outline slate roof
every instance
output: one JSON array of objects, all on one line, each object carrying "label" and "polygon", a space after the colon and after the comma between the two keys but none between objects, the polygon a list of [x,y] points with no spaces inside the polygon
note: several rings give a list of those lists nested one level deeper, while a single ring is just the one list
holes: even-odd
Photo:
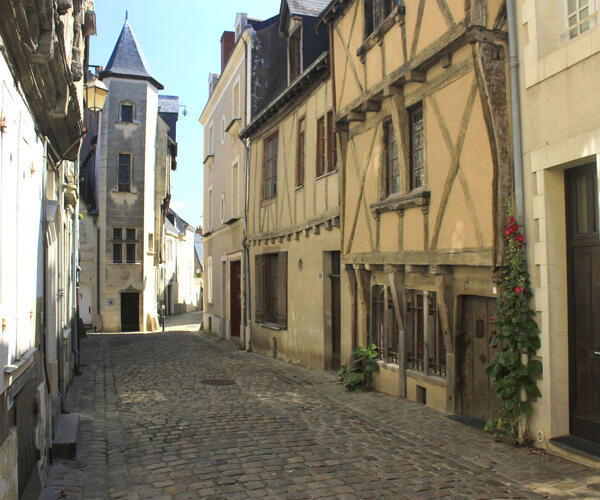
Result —
[{"label": "slate roof", "polygon": [[163,95],[159,95],[159,112],[168,113],[179,113],[179,97],[175,96]]},{"label": "slate roof", "polygon": [[287,0],[287,2],[291,15],[300,15],[307,16],[318,17],[321,13],[329,4],[331,0]]},{"label": "slate roof", "polygon": [[112,76],[147,80],[160,90],[164,88],[154,77],[146,60],[128,20],[126,20],[114,49],[105,70],[101,74],[101,78]]}]

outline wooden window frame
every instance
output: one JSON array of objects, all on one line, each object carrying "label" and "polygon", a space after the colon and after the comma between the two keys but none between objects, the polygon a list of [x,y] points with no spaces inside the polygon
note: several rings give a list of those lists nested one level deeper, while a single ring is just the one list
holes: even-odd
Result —
[{"label": "wooden window frame", "polygon": [[398,364],[400,355],[400,333],[391,292],[390,287],[386,285],[375,285],[371,290],[371,326],[369,334],[369,343],[375,344],[378,352],[378,358],[388,363],[393,363]]},{"label": "wooden window frame", "polygon": [[316,154],[316,177],[320,177],[325,174],[326,150],[327,146],[326,145],[325,117],[326,116],[321,116],[317,121]]},{"label": "wooden window frame", "polygon": [[334,172],[337,168],[337,147],[335,133],[335,127],[333,115],[333,111],[331,110],[327,112],[327,164],[326,169],[327,173]]},{"label": "wooden window frame", "polygon": [[304,183],[305,171],[305,148],[306,130],[305,132],[306,122],[305,117],[301,117],[298,121],[298,125],[296,149],[296,188],[303,187]]},{"label": "wooden window frame", "polygon": [[397,0],[365,0],[365,38],[366,38],[380,27],[384,19],[386,19],[393,11],[398,2]]},{"label": "wooden window frame", "polygon": [[[426,186],[425,167],[425,147],[424,112],[423,103],[419,102],[407,110],[408,119],[409,141],[410,148],[409,175],[410,191]],[[418,165],[419,159],[420,155],[421,165]],[[420,121],[420,129],[417,127]],[[420,143],[418,136],[420,133]]]},{"label": "wooden window frame", "polygon": [[[391,117],[386,119],[383,123],[384,165],[384,183],[383,198],[402,192],[401,183],[399,155],[399,150],[396,138],[392,119]],[[393,189],[394,183],[394,179],[397,179],[397,188]],[[396,173],[394,176],[394,164],[396,167]],[[395,150],[395,158],[394,155],[394,148]]]},{"label": "wooden window frame", "polygon": [[[133,159],[131,153],[118,153],[117,186],[118,192],[131,192],[132,182],[132,177]],[[121,176],[122,168],[127,168],[128,183],[121,182],[122,178]],[[121,159],[127,157],[128,159],[128,164],[126,167],[121,161]]]},{"label": "wooden window frame", "polygon": [[291,34],[289,38],[289,47],[288,51],[289,57],[289,82],[290,82],[297,78],[302,72],[302,26],[301,26]]},{"label": "wooden window frame", "polygon": [[[263,174],[263,201],[267,201],[276,197],[277,195],[277,167],[278,145],[278,130],[264,140],[264,151]],[[274,145],[274,153],[272,157],[269,156],[269,146],[272,142]],[[271,180],[271,191],[268,190],[269,182]],[[270,165],[272,167],[270,172],[269,169]]]},{"label": "wooden window frame", "polygon": [[260,254],[255,256],[255,321],[260,324],[265,324],[275,326],[282,330],[287,329],[287,312],[288,302],[287,291],[288,283],[287,252],[278,253]]}]

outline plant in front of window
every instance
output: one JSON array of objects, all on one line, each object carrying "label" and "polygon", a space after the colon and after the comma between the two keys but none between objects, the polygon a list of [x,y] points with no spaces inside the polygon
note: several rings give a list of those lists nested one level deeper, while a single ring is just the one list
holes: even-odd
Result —
[{"label": "plant in front of window", "polygon": [[486,430],[494,433],[494,437],[511,434],[520,445],[527,440],[526,430],[523,421],[533,410],[531,402],[541,395],[535,381],[542,372],[542,362],[533,358],[541,345],[538,325],[535,319],[535,311],[529,306],[532,295],[524,245],[525,239],[515,218],[509,201],[507,212],[507,219],[504,231],[506,242],[505,253],[506,263],[503,273],[503,280],[498,298],[496,315],[492,322],[499,330],[489,345],[500,348],[486,370],[493,388],[501,403],[496,415],[487,422]]},{"label": "plant in front of window", "polygon": [[364,392],[371,388],[372,373],[379,370],[379,366],[377,362],[378,352],[375,344],[370,344],[365,348],[358,346],[353,352],[349,364],[343,365],[337,373],[338,377],[347,391]]}]

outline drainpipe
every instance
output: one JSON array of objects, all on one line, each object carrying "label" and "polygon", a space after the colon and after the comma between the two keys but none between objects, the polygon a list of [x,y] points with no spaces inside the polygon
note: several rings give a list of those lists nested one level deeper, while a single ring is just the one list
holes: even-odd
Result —
[{"label": "drainpipe", "polygon": [[513,167],[516,217],[521,223],[521,225],[524,229],[524,197],[523,176],[522,155],[520,99],[519,63],[517,33],[518,27],[516,13],[514,4],[514,0],[506,0],[508,29],[509,48],[511,99],[512,135],[513,151]]},{"label": "drainpipe", "polygon": [[[518,26],[514,0],[506,0],[508,29],[511,97],[512,138],[513,148],[513,166],[515,205],[515,214],[517,219],[521,224],[522,231],[525,232],[523,171],[522,158],[522,144],[520,100],[519,58],[517,34]],[[521,443],[525,440],[528,424],[528,416],[523,416],[519,422],[518,436]],[[527,353],[521,353],[522,364],[527,365],[529,360]],[[526,401],[528,397],[524,388],[521,392],[521,401]]]},{"label": "drainpipe", "polygon": [[48,225],[46,216],[47,208],[46,204],[47,200],[46,185],[47,179],[48,157],[48,138],[44,137],[42,176],[42,207],[43,255],[43,267],[42,271],[43,277],[42,323],[42,360],[44,371],[47,393],[48,391],[48,400],[51,395],[51,391],[47,363],[47,307],[48,291],[47,278],[48,258],[47,237]]},{"label": "drainpipe", "polygon": [[[243,226],[243,237],[242,242],[245,265],[244,266],[244,282],[243,293],[244,303],[243,318],[245,347],[247,351],[251,351],[252,347],[251,343],[252,339],[251,332],[251,308],[248,301],[250,296],[249,290],[250,288],[250,262],[249,249],[247,245],[247,221],[248,201],[249,163],[250,151],[248,138],[243,140],[245,154],[244,161],[244,203]],[[245,78],[244,77],[245,91],[244,116],[244,128],[247,124],[248,120],[248,113],[247,104],[249,100],[248,93],[248,45],[242,33],[242,39],[244,46]]]}]

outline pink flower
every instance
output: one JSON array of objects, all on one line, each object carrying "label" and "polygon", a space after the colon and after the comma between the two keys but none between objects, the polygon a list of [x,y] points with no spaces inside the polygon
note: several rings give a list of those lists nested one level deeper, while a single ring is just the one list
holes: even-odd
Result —
[{"label": "pink flower", "polygon": [[524,241],[524,236],[521,234],[517,234],[516,239],[519,243],[523,243]]},{"label": "pink flower", "polygon": [[521,289],[521,287],[517,285],[514,290],[516,292],[514,293],[520,294],[522,290],[525,291],[523,290],[525,289]]}]

